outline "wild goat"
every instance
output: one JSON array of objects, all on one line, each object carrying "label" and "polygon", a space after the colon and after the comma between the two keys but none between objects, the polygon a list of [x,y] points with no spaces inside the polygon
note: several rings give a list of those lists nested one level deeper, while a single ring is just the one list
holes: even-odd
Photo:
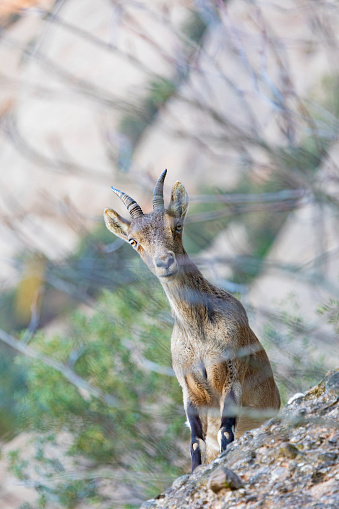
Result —
[{"label": "wild goat", "polygon": [[249,326],[247,315],[241,303],[232,295],[208,282],[189,258],[182,244],[183,223],[188,207],[188,195],[183,185],[177,181],[172,188],[171,199],[168,209],[164,207],[163,189],[166,169],[156,183],[153,195],[153,211],[147,214],[143,213],[140,206],[128,195],[112,187],[113,192],[122,200],[131,216],[130,222],[111,209],[105,209],[104,216],[107,228],[116,235],[129,242],[160,281],[168,298],[174,318],[174,325],[171,340],[171,350],[174,371],[182,388],[185,409],[191,432],[191,448],[192,471],[204,461],[209,462],[226,449],[227,445],[247,430],[258,426],[267,419],[269,413],[276,414],[280,406],[280,397],[266,352]]}]

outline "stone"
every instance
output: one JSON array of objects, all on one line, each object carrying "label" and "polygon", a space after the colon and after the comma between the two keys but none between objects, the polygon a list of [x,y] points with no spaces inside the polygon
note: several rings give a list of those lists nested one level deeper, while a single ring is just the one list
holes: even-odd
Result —
[{"label": "stone", "polygon": [[139,509],[151,509],[156,507],[156,501],[155,499],[151,499],[142,503]]},{"label": "stone", "polygon": [[339,433],[337,433],[328,440],[330,444],[336,444],[339,440]]},{"label": "stone", "polygon": [[296,446],[288,442],[283,442],[280,447],[279,450],[279,454],[286,457],[291,458],[295,458],[299,453],[299,451]]},{"label": "stone", "polygon": [[295,394],[288,400],[287,405],[289,405],[293,403],[298,400],[300,400],[305,396],[304,393],[297,393]]},{"label": "stone", "polygon": [[324,461],[334,461],[337,459],[338,453],[334,452],[324,452],[319,455],[319,459],[323,460]]},{"label": "stone", "polygon": [[326,381],[325,387],[327,392],[334,392],[338,397],[339,395],[339,371],[336,371],[330,375]]},{"label": "stone", "polygon": [[288,472],[287,468],[283,467],[278,467],[274,469],[271,474],[271,479],[274,481],[278,479],[283,478],[287,476]]},{"label": "stone", "polygon": [[190,475],[188,474],[181,476],[172,482],[172,489],[178,490],[186,483],[190,476]]},{"label": "stone", "polygon": [[244,487],[243,483],[236,473],[229,469],[225,467],[218,467],[210,476],[208,483],[208,488],[212,490],[214,493],[218,493],[221,489],[227,489],[236,490]]}]

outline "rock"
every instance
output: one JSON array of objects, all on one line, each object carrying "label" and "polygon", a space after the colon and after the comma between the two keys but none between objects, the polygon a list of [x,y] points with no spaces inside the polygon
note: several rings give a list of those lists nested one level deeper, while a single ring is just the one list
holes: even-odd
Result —
[{"label": "rock", "polygon": [[329,438],[329,443],[332,444],[336,444],[339,440],[339,433],[338,433],[333,436]]},{"label": "rock", "polygon": [[247,497],[245,501],[246,503],[251,502],[257,501],[258,499],[259,498],[255,495],[251,495]]},{"label": "rock", "polygon": [[297,400],[303,398],[305,396],[304,393],[297,393],[295,394],[288,400],[287,405],[289,405],[296,401]]},{"label": "rock", "polygon": [[334,392],[338,397],[339,393],[339,371],[335,372],[334,372],[326,381],[325,387],[327,392]]},{"label": "rock", "polygon": [[299,451],[296,446],[288,442],[283,442],[285,443],[282,443],[279,449],[279,450],[280,455],[290,458],[295,458],[299,453]]},{"label": "rock", "polygon": [[191,475],[187,474],[176,479],[172,484],[172,488],[178,490],[186,483],[190,476]]},{"label": "rock", "polygon": [[287,468],[283,467],[276,467],[271,473],[271,479],[274,481],[285,477],[288,475],[288,471]]},{"label": "rock", "polygon": [[151,499],[149,500],[144,502],[140,507],[140,509],[151,509],[157,507],[155,499]]},{"label": "rock", "polygon": [[242,509],[263,507],[278,509],[293,508],[314,509],[322,507],[339,508],[339,492],[338,487],[339,475],[338,452],[337,448],[339,440],[338,426],[339,414],[339,399],[336,394],[339,381],[339,370],[328,374],[322,382],[308,391],[303,397],[297,398],[283,409],[278,418],[271,419],[261,427],[245,434],[233,444],[211,464],[202,466],[195,470],[194,474],[179,477],[164,494],[164,498],[152,499],[148,505],[143,504],[141,509],[217,509],[229,507],[238,507]]},{"label": "rock", "polygon": [[218,493],[221,489],[229,489],[236,490],[240,488],[243,488],[243,484],[241,480],[235,472],[225,467],[219,467],[210,475],[208,483],[208,488],[212,490],[214,493]]}]

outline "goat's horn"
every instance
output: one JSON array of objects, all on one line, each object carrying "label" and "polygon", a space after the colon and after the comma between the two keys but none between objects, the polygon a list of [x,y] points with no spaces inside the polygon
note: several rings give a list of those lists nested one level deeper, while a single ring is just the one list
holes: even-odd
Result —
[{"label": "goat's horn", "polygon": [[142,209],[141,208],[134,199],[133,199],[125,193],[111,186],[112,191],[120,198],[127,208],[130,214],[133,218],[136,218],[143,215]]},{"label": "goat's horn", "polygon": [[153,210],[163,210],[164,208],[164,201],[163,194],[164,180],[166,176],[167,172],[167,169],[165,169],[158,179],[154,188],[153,195]]}]

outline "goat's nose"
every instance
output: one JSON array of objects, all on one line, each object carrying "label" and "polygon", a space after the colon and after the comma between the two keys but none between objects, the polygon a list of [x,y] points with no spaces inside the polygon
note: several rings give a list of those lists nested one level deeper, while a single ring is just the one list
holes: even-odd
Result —
[{"label": "goat's nose", "polygon": [[162,268],[167,269],[175,262],[175,257],[173,252],[169,251],[165,253],[156,257],[155,258],[155,264],[158,268]]}]

